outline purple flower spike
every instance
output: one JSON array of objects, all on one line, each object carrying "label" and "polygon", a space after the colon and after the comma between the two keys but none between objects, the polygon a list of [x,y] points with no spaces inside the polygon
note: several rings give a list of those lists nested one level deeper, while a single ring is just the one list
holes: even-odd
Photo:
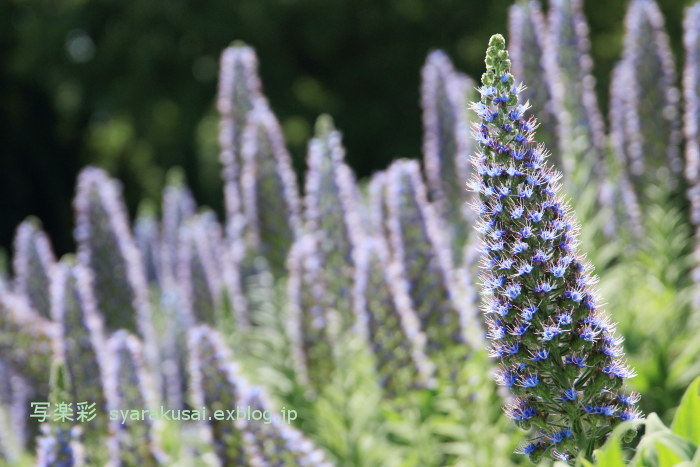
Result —
[{"label": "purple flower spike", "polygon": [[[487,53],[481,100],[472,107],[483,115],[498,114],[494,118],[475,124],[474,131],[484,136],[484,142],[472,159],[476,176],[471,186],[478,187],[480,223],[483,239],[484,272],[482,289],[492,356],[499,360],[498,384],[509,387],[520,400],[526,400],[528,411],[518,405],[506,411],[523,429],[530,429],[529,416],[547,413],[544,424],[552,424],[550,433],[542,433],[543,426],[538,426],[531,443],[519,450],[535,460],[545,455],[569,461],[591,445],[600,445],[605,439],[600,434],[628,416],[616,417],[618,406],[637,401],[619,390],[623,380],[635,374],[620,362],[623,354],[613,327],[601,313],[595,297],[595,280],[578,249],[576,228],[572,220],[569,207],[559,197],[558,174],[547,163],[547,153],[544,147],[534,142],[535,119],[521,115],[526,111],[519,103],[519,94],[513,92],[514,77],[510,74],[510,62],[503,37],[495,34],[491,39]],[[514,112],[533,123],[527,127],[504,128],[503,123],[511,120]],[[515,265],[529,265],[526,276]],[[522,208],[522,215],[512,216],[513,208]]]}]

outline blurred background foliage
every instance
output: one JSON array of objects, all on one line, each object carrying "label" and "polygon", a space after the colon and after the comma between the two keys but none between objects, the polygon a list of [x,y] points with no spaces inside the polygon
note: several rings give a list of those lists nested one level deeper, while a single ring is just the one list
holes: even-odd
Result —
[{"label": "blurred background foliage", "polygon": [[[265,92],[279,117],[298,171],[302,171],[305,151],[315,117],[324,112],[332,114],[345,136],[349,162],[362,178],[397,157],[418,157],[421,149],[421,122],[419,104],[419,71],[429,49],[446,49],[458,68],[478,79],[482,70],[483,50],[491,34],[506,31],[508,0],[248,0],[170,1],[104,0],[6,0],[0,3],[0,213],[0,246],[8,248],[16,225],[30,213],[41,218],[59,253],[71,250],[71,199],[78,168],[90,163],[100,165],[122,181],[132,215],[141,199],[159,199],[167,167],[182,166],[198,201],[220,211],[222,197],[216,138],[218,119],[214,107],[219,52],[235,39],[254,45],[259,57]],[[585,7],[591,29],[592,47],[600,103],[606,107],[610,70],[620,54],[625,0],[587,1]],[[677,58],[681,56],[681,20],[686,1],[659,0]]]}]

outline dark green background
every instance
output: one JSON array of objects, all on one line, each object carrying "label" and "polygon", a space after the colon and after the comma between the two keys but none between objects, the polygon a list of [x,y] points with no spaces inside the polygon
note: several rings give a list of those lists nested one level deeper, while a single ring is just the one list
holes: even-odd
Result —
[{"label": "dark green background", "polygon": [[[433,48],[445,48],[460,69],[475,77],[480,76],[484,51],[490,34],[506,31],[508,0],[454,0],[93,0],[6,0],[0,3],[0,246],[9,247],[16,225],[30,213],[41,217],[59,252],[73,250],[71,200],[76,172],[89,163],[101,165],[122,180],[132,215],[142,198],[158,199],[167,167],[182,166],[200,204],[222,208],[215,139],[216,115],[213,108],[219,52],[234,39],[242,39],[257,49],[265,91],[283,125],[296,165],[302,172],[305,146],[317,114],[331,113],[344,134],[350,163],[362,178],[397,157],[419,157],[421,145],[419,75],[426,53]],[[591,28],[599,94],[605,107],[609,71],[619,56],[626,0],[587,0],[586,11]],[[680,52],[682,10],[687,2],[676,0],[660,1],[677,58]]]}]

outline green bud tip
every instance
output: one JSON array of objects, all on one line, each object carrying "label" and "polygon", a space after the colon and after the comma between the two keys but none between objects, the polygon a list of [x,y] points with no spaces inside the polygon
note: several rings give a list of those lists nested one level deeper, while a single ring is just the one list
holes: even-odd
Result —
[{"label": "green bud tip", "polygon": [[[501,76],[501,74],[509,72],[511,64],[510,62],[505,40],[501,34],[495,34],[490,38],[485,61],[487,75]],[[484,84],[492,84],[485,81]]]},{"label": "green bud tip", "polygon": [[139,217],[143,216],[144,217],[151,217],[156,215],[157,211],[157,206],[154,201],[149,199],[144,199],[139,205],[137,211]]},{"label": "green bud tip", "polygon": [[322,137],[335,130],[334,122],[331,116],[326,114],[322,114],[317,118],[315,125],[315,135],[318,137]]},{"label": "green bud tip", "polygon": [[502,50],[505,49],[505,41],[504,37],[500,34],[495,34],[493,35],[492,35],[489,41],[489,47],[492,47],[497,48]]},{"label": "green bud tip", "polygon": [[166,185],[171,186],[177,186],[179,187],[184,186],[186,177],[184,172],[181,167],[176,166],[169,169],[166,174]]}]

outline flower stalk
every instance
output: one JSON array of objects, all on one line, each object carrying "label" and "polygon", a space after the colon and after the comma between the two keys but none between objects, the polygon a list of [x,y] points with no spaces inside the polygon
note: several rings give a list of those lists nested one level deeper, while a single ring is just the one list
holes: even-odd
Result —
[{"label": "flower stalk", "polygon": [[491,38],[486,56],[486,72],[482,77],[481,100],[471,106],[482,120],[474,126],[479,148],[472,161],[477,175],[472,185],[481,200],[476,207],[481,219],[477,228],[483,239],[483,260],[482,293],[492,357],[499,359],[498,383],[510,389],[515,398],[505,409],[507,415],[521,428],[529,431],[532,439],[518,450],[536,462],[544,456],[571,463],[581,453],[590,458],[593,449],[601,445],[616,424],[641,416],[634,406],[639,397],[621,392],[622,381],[635,375],[623,362],[622,339],[615,335],[615,327],[601,311],[594,288],[596,279],[577,247],[578,227],[573,224],[569,207],[560,196],[559,173],[547,164],[548,154],[544,146],[535,142],[536,118],[527,116],[528,106],[520,103],[523,84],[516,85],[503,36],[496,35]]}]

